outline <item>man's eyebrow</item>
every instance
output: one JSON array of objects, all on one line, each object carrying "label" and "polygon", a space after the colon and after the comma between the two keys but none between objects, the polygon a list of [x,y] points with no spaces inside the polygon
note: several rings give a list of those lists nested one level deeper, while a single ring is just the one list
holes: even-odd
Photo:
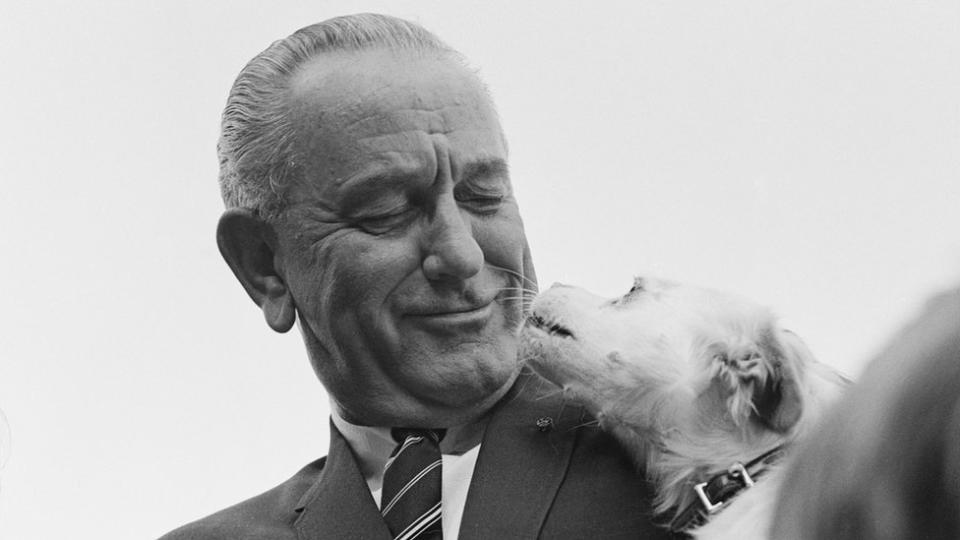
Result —
[{"label": "man's eyebrow", "polygon": [[391,165],[383,166],[379,163],[371,163],[370,165],[350,176],[336,180],[337,189],[365,189],[370,185],[399,184],[409,181],[417,176],[418,172],[417,168],[412,167],[408,170],[404,168],[400,168]]},{"label": "man's eyebrow", "polygon": [[463,165],[460,174],[460,181],[464,181],[468,182],[479,179],[500,176],[509,179],[509,168],[506,161],[498,158],[492,158],[468,162]]},{"label": "man's eyebrow", "polygon": [[350,213],[370,202],[374,199],[387,193],[398,193],[416,179],[416,174],[406,171],[371,171],[364,174],[359,174],[339,183],[341,196],[339,204],[343,212]]}]

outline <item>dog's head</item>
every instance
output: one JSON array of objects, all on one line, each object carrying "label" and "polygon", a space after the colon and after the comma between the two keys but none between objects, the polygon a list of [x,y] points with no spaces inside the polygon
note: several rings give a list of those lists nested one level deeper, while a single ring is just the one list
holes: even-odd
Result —
[{"label": "dog's head", "polygon": [[559,386],[594,413],[605,427],[630,430],[647,439],[679,433],[702,440],[729,440],[733,434],[748,444],[761,434],[784,434],[797,424],[803,409],[800,379],[810,354],[796,336],[779,328],[769,310],[744,299],[727,294],[656,279],[638,278],[627,294],[613,299],[601,298],[579,288],[556,285],[535,299],[524,332],[524,356],[536,371]]}]

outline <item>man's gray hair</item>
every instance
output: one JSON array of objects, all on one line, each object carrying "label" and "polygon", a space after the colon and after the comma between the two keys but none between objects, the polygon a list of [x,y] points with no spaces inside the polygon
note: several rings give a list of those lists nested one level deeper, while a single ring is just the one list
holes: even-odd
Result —
[{"label": "man's gray hair", "polygon": [[227,208],[241,207],[253,210],[266,219],[276,218],[283,210],[285,185],[297,174],[298,163],[293,148],[294,133],[290,116],[287,95],[291,75],[305,62],[324,52],[379,49],[406,50],[421,52],[434,51],[460,59],[459,55],[430,32],[418,25],[398,18],[376,14],[358,14],[335,18],[300,29],[285,39],[276,41],[249,62],[240,73],[231,89],[222,119],[220,139],[217,146],[220,165],[219,178],[222,196]]}]

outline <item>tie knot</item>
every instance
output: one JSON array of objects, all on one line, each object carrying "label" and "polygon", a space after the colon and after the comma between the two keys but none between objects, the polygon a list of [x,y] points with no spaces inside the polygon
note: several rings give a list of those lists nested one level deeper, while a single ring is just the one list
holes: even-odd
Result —
[{"label": "tie knot", "polygon": [[438,445],[444,438],[446,431],[445,429],[402,428],[392,428],[391,434],[396,443],[401,444],[412,438],[423,438],[432,442]]}]

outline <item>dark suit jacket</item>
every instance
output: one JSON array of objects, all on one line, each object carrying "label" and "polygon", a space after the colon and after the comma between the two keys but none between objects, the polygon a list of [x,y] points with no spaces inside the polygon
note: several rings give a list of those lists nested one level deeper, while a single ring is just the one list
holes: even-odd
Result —
[{"label": "dark suit jacket", "polygon": [[[668,539],[668,533],[651,523],[651,489],[611,437],[592,426],[580,407],[568,403],[536,375],[524,373],[504,400],[497,406],[486,429],[468,495],[459,535],[462,540],[514,538],[609,539]],[[329,455],[308,465],[284,483],[264,493],[169,533],[162,540],[255,539],[259,540],[378,539],[391,538],[348,445],[336,429],[332,429]],[[538,427],[537,420],[550,418],[551,427]]]}]

